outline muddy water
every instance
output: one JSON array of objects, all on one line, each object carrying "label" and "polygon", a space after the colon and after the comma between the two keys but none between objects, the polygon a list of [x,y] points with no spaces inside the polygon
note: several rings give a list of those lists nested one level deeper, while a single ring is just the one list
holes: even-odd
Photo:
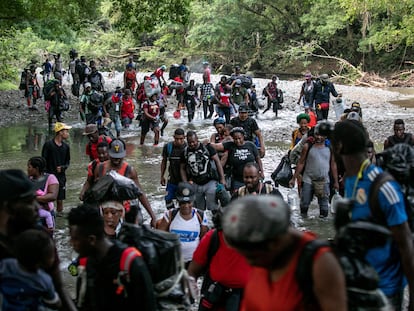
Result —
[{"label": "muddy water", "polygon": [[[166,190],[160,186],[160,168],[162,147],[165,142],[169,141],[175,128],[181,127],[185,130],[197,130],[200,140],[210,136],[214,131],[211,120],[205,121],[201,119],[201,115],[197,115],[192,124],[187,124],[185,114],[178,121],[170,116],[170,122],[158,147],[153,146],[153,137],[151,133],[147,136],[145,146],[139,146],[139,137],[140,131],[137,125],[133,125],[129,132],[122,132],[121,136],[126,141],[127,151],[127,161],[136,168],[142,185],[156,214],[159,215],[165,210],[163,198]],[[52,138],[48,132],[46,125],[21,124],[6,128],[0,128],[0,169],[11,168],[19,168],[26,171],[27,161],[30,157],[40,155],[43,143],[47,140]],[[70,132],[69,144],[71,149],[71,164],[67,172],[67,198],[64,204],[66,213],[73,207],[79,204],[78,195],[87,174],[86,168],[88,163],[88,158],[85,154],[86,137],[82,136],[83,128],[83,123],[67,122],[74,126]],[[73,290],[73,279],[67,272],[66,268],[74,255],[69,244],[67,226],[65,218],[57,218],[57,231],[55,236],[60,255],[62,261],[61,268],[69,288]],[[319,210],[315,207],[309,212],[310,216],[306,219],[302,219],[297,210],[293,211],[293,221],[296,226],[313,230],[325,238],[333,235],[332,224],[332,217],[321,221],[318,217]],[[287,141],[272,140],[266,142],[267,149],[265,158],[263,159],[266,179],[270,179],[270,175],[289,146]],[[286,196],[288,191],[282,187],[281,192]],[[172,116],[172,111],[168,111],[168,115]],[[269,125],[275,121],[269,120]],[[144,217],[148,220],[144,210]]]},{"label": "muddy water", "polygon": [[414,88],[390,88],[389,90],[398,92],[403,95],[403,98],[398,100],[392,101],[390,102],[393,104],[397,105],[401,107],[410,108],[414,108]]}]

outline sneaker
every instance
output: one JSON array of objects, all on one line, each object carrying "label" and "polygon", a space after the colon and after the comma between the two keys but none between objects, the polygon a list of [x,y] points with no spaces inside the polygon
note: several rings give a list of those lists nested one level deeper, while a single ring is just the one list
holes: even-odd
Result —
[{"label": "sneaker", "polygon": [[323,219],[327,218],[327,215],[321,215],[323,214],[319,215],[320,220],[321,219]]},{"label": "sneaker", "polygon": [[56,211],[55,214],[56,217],[64,217],[64,215],[63,211]]}]

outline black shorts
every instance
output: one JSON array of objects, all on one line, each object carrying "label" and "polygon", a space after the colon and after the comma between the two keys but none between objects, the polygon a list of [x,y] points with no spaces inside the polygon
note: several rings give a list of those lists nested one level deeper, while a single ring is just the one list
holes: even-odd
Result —
[{"label": "black shorts", "polygon": [[59,190],[57,198],[57,200],[62,200],[66,199],[66,175],[58,174],[56,176],[59,182]]},{"label": "black shorts", "polygon": [[142,120],[141,129],[142,134],[147,134],[151,128],[152,131],[153,129],[158,127],[159,129],[159,121],[154,121],[143,118],[145,119]]}]

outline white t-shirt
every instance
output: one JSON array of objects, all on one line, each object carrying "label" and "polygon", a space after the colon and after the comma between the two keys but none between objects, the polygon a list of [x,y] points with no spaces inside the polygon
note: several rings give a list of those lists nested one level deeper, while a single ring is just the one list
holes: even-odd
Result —
[{"label": "white t-shirt", "polygon": [[[169,231],[178,235],[180,239],[183,258],[185,262],[191,261],[194,252],[199,243],[200,229],[200,223],[195,209],[193,209],[193,216],[190,220],[186,220],[182,218],[179,212],[176,215],[170,225]],[[208,221],[204,212],[202,224],[203,225],[207,226]],[[169,222],[170,211],[165,211],[164,218]]]}]

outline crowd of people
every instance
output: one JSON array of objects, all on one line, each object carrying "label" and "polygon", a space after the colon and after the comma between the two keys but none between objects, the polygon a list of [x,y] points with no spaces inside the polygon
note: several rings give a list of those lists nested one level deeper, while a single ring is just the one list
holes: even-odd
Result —
[{"label": "crowd of people", "polygon": [[[199,310],[325,310],[348,310],[346,276],[332,246],[323,246],[316,251],[307,274],[312,290],[310,300],[297,276],[299,260],[306,246],[317,238],[315,234],[294,228],[290,218],[292,212],[276,185],[264,181],[263,158],[266,154],[266,140],[254,115],[259,108],[254,101],[254,84],[241,74],[238,66],[231,77],[223,76],[215,87],[211,84],[209,63],[203,62],[203,85],[196,87],[185,58],[177,68],[174,85],[178,112],[185,106],[191,123],[197,105],[203,105],[203,118],[208,119],[216,115],[212,122],[216,131],[209,140],[201,141],[194,130],[175,129],[172,141],[164,144],[161,155],[160,184],[166,186],[165,211],[158,220],[140,183],[137,171],[126,160],[126,144],[121,138],[121,127],[127,128],[135,118],[135,101],[138,105],[141,130],[140,144],[144,144],[145,138],[150,129],[154,132],[154,145],[158,144],[163,131],[159,124],[166,125],[165,108],[171,88],[166,86],[164,65],[158,68],[141,85],[136,77],[137,64],[130,58],[124,74],[124,85],[108,95],[103,92],[105,84],[93,61],[87,66],[85,57],[79,58],[73,50],[69,70],[73,77],[72,93],[78,92],[81,112],[85,121],[84,135],[89,138],[84,152],[90,159],[86,180],[79,193],[80,205],[67,211],[71,245],[80,257],[76,267],[79,280],[75,301],[68,293],[59,271],[59,259],[53,237],[55,218],[62,215],[66,193],[66,170],[70,168],[70,149],[67,143],[71,127],[58,119],[54,126],[55,137],[44,144],[41,155],[29,159],[26,174],[19,170],[10,169],[0,171],[0,288],[4,310],[21,310],[31,306],[36,310],[41,306],[71,310],[103,310],[124,309],[159,310],[151,274],[140,250],[127,248],[120,240],[120,232],[127,222],[143,227],[142,205],[150,217],[150,227],[178,235],[190,300],[198,302]],[[363,123],[361,103],[355,102],[348,108],[326,73],[315,79],[307,72],[297,100],[304,110],[295,118],[299,128],[293,131],[291,145],[288,152],[294,171],[288,185],[293,187],[297,184],[301,214],[306,217],[313,198],[317,198],[320,219],[329,215],[330,200],[336,192],[353,203],[349,222],[372,221],[373,208],[368,199],[374,179],[383,171],[376,164],[375,151]],[[378,273],[378,288],[388,299],[387,308],[377,310],[402,310],[404,288],[408,285],[409,298],[408,310],[414,310],[414,253],[403,192],[396,180],[388,180],[378,187],[378,206],[390,237],[383,246],[368,251],[365,259]],[[114,172],[132,181],[140,193],[132,200],[110,198],[91,206],[87,203],[90,191],[102,182],[107,173]],[[273,76],[263,92],[268,104],[263,113],[271,109],[277,117],[284,94],[277,86],[277,77]],[[404,120],[396,119],[394,125],[394,134],[384,141],[384,150],[399,144],[414,145],[414,137],[405,131]],[[327,121],[330,110],[335,110],[336,124]],[[122,266],[126,256],[130,258],[127,270]],[[200,289],[196,280],[202,276],[204,280]],[[112,123],[117,135],[109,134]]]}]

